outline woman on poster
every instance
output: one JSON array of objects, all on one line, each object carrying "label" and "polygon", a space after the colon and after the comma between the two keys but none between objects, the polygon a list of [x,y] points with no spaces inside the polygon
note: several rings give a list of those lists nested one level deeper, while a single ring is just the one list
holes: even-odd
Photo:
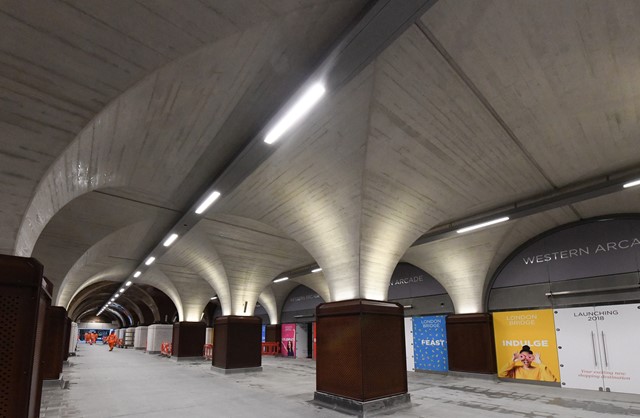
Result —
[{"label": "woman on poster", "polygon": [[524,345],[519,353],[513,353],[513,360],[504,367],[498,372],[498,377],[503,378],[509,378],[533,380],[551,382],[557,382],[557,379],[545,364],[541,363],[540,353],[533,353],[528,345]]}]

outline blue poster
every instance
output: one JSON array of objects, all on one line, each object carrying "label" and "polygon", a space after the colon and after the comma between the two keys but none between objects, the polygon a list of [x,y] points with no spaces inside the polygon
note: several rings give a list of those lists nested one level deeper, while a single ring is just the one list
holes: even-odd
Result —
[{"label": "blue poster", "polygon": [[266,325],[263,324],[262,327],[262,343],[264,343],[266,338]]},{"label": "blue poster", "polygon": [[416,370],[420,370],[439,371],[444,372],[448,371],[448,356],[445,315],[413,317],[414,358]]}]

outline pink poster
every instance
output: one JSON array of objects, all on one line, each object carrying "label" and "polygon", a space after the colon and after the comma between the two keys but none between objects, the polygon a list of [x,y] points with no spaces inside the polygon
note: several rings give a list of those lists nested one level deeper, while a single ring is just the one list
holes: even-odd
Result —
[{"label": "pink poster", "polygon": [[282,324],[281,333],[281,345],[282,343],[281,352],[282,356],[295,357],[295,346],[296,342],[295,340],[296,324]]}]

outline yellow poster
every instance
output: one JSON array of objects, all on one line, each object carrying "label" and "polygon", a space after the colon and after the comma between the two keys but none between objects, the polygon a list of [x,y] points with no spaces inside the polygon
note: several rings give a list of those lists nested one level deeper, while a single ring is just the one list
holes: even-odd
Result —
[{"label": "yellow poster", "polygon": [[502,312],[493,312],[493,317],[498,373],[498,377],[553,382],[560,382],[560,374],[558,361],[556,336],[552,309],[533,310]]}]

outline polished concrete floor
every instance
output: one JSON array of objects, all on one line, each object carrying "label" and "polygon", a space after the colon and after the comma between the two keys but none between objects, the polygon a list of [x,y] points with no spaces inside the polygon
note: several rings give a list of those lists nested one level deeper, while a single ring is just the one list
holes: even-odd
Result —
[{"label": "polished concrete floor", "polygon": [[[173,418],[192,417],[346,417],[342,414],[310,403],[315,389],[315,362],[310,360],[263,357],[263,372],[240,375],[220,375],[210,371],[210,364],[193,362],[178,363],[156,355],[147,355],[139,351],[118,349],[108,353],[108,347],[80,345],[77,357],[71,357],[64,373],[69,382],[67,389],[45,387],[40,417],[169,417]],[[412,398],[413,408],[391,414],[395,417],[590,417],[640,416],[640,395],[604,393],[514,383],[496,382],[492,380],[409,372],[409,388]]]}]

